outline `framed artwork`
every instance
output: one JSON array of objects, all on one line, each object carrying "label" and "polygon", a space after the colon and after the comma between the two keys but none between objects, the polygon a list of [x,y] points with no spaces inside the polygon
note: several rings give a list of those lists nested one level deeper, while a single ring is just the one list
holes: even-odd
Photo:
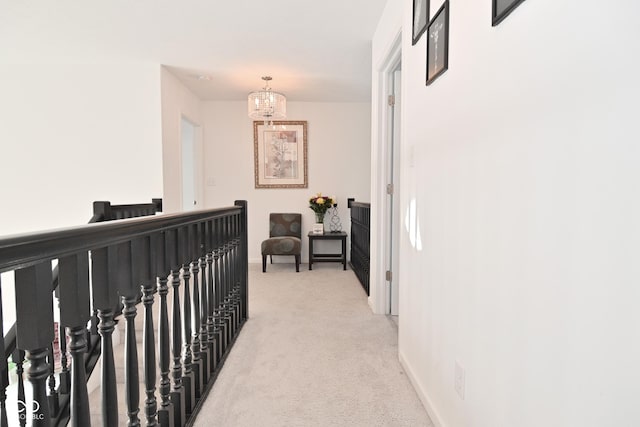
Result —
[{"label": "framed artwork", "polygon": [[492,26],[496,26],[501,22],[514,10],[525,0],[492,0]]},{"label": "framed artwork", "polygon": [[266,125],[260,121],[254,121],[254,144],[255,188],[308,188],[307,157],[307,121],[274,121]]},{"label": "framed artwork", "polygon": [[422,35],[425,31],[429,20],[429,0],[413,0],[413,26],[412,41],[412,45],[415,45],[419,40]]},{"label": "framed artwork", "polygon": [[426,85],[430,85],[437,78],[445,72],[448,68],[449,25],[449,0],[445,0],[444,4],[440,8],[429,23],[427,29],[427,56]]}]

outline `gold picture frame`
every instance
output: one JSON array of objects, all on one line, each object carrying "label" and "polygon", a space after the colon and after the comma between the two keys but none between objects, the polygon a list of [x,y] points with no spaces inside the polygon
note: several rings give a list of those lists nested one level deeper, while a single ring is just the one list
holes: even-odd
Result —
[{"label": "gold picture frame", "polygon": [[254,121],[254,166],[255,188],[308,188],[307,121],[274,121],[266,125],[260,121]]}]

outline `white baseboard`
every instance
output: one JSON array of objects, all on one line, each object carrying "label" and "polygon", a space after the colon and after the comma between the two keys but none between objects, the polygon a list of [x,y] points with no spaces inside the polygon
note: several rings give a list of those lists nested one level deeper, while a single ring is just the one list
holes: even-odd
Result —
[{"label": "white baseboard", "polygon": [[399,350],[399,359],[400,363],[417,393],[435,427],[446,427],[446,425],[443,421],[428,395],[428,393],[424,390],[410,366],[404,357],[403,353]]}]

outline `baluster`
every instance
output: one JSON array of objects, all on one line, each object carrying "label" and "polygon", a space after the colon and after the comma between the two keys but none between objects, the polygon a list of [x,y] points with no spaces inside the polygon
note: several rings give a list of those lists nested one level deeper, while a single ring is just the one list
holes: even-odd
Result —
[{"label": "baluster", "polygon": [[87,336],[84,324],[79,326],[69,327],[67,330],[70,338],[69,349],[72,358],[71,387],[70,421],[71,427],[81,427],[90,425],[90,416],[86,374],[85,367],[85,357],[87,350]]},{"label": "baluster", "polygon": [[[24,372],[23,365],[25,354],[23,350],[17,349],[12,353],[12,358],[16,366],[16,373],[18,382],[17,387],[17,396],[18,412],[27,411],[24,384]],[[20,417],[19,422],[20,426],[23,427],[26,425],[26,412],[24,417]]]},{"label": "baluster", "polygon": [[171,283],[173,290],[172,313],[172,342],[173,360],[172,373],[173,381],[171,393],[171,399],[174,410],[174,423],[176,427],[184,425],[186,421],[186,415],[185,392],[182,382],[182,366],[181,362],[182,336],[180,300],[179,291],[180,281],[179,260],[177,230],[171,230],[165,233],[165,243],[166,255],[168,263],[171,267]]},{"label": "baluster", "polygon": [[[214,248],[213,260],[214,280],[213,303],[211,311],[212,311],[212,320],[216,359],[216,365],[217,367],[222,357],[222,345],[224,334],[219,313],[219,303],[221,290],[220,267],[220,247]],[[219,234],[216,234],[216,239],[219,240]]]},{"label": "baluster", "polygon": [[[33,408],[26,408],[25,413],[33,418],[32,426],[42,427],[51,425],[51,417],[47,402],[46,385],[49,369],[46,359],[48,354],[47,348],[39,348],[32,350],[26,350],[26,357],[30,364],[27,370],[27,376],[33,387]],[[31,409],[34,409],[31,415]]]},{"label": "baluster", "polygon": [[143,303],[145,310],[143,343],[144,349],[144,359],[145,373],[144,378],[146,389],[145,410],[145,414],[147,422],[147,426],[156,426],[157,422],[156,418],[157,414],[157,404],[155,396],[155,385],[156,377],[154,328],[153,323],[153,313],[154,291],[152,287],[143,287]]},{"label": "baluster", "polygon": [[239,239],[235,238],[234,241],[234,283],[232,291],[232,301],[236,335],[238,333],[241,322],[240,316],[241,314],[241,307],[239,294],[240,280],[240,274]]},{"label": "baluster", "polygon": [[226,241],[224,246],[225,256],[224,258],[225,262],[225,274],[223,302],[223,313],[226,331],[226,336],[225,347],[228,348],[230,344],[233,333],[231,320],[231,315],[229,307],[229,297],[232,277],[231,262],[231,249],[228,238],[229,239],[228,228],[225,237]]},{"label": "baluster", "polygon": [[192,362],[192,368],[194,375],[194,390],[196,399],[200,398],[200,392],[201,388],[204,383],[202,380],[203,367],[201,355],[200,333],[200,301],[199,270],[199,264],[197,259],[191,263],[193,287],[191,309],[191,318],[192,340],[191,344]]},{"label": "baluster", "polygon": [[189,265],[182,265],[182,279],[184,284],[183,293],[183,318],[182,322],[183,332],[183,366],[184,370],[183,375],[183,385],[185,389],[185,395],[186,413],[187,417],[191,414],[195,401],[194,382],[194,375],[192,367],[191,338],[191,307],[190,284],[190,272]]},{"label": "baluster", "polygon": [[218,262],[219,266],[219,280],[217,292],[216,321],[218,329],[218,337],[220,342],[219,349],[220,357],[221,359],[226,351],[227,343],[228,330],[225,319],[224,304],[224,298],[226,278],[226,271],[225,267],[226,263],[225,245],[222,241],[219,250],[219,258]]},{"label": "baluster", "polygon": [[127,405],[128,422],[127,425],[132,427],[140,425],[138,414],[139,412],[139,384],[138,361],[135,328],[135,318],[137,311],[136,306],[137,296],[123,296],[122,301],[124,306],[123,313],[125,320],[125,344],[124,348],[125,354],[125,397]]},{"label": "baluster", "polygon": [[[53,341],[48,349],[47,356],[47,360],[49,367],[48,390],[49,388],[48,397],[48,402],[50,413],[54,415],[58,414],[59,406],[59,400],[58,395],[56,389],[55,366],[55,358],[54,349],[55,341]],[[57,336],[57,331],[54,326],[54,337]]]},{"label": "baluster", "polygon": [[230,326],[231,333],[230,334],[230,341],[232,341],[236,333],[236,328],[235,315],[233,303],[233,289],[235,282],[235,252],[233,234],[233,216],[230,219],[230,232],[228,244],[229,244],[229,254],[228,258],[229,266],[229,284],[226,296],[226,303]]},{"label": "baluster", "polygon": [[123,313],[125,320],[125,343],[124,347],[125,363],[124,378],[125,376],[125,397],[128,419],[127,426],[134,427],[141,425],[138,415],[139,411],[139,382],[138,359],[135,328],[136,304],[138,300],[139,292],[133,281],[131,261],[132,261],[131,250],[131,242],[127,242],[117,245],[118,266],[116,273],[118,289],[119,289],[123,306]]},{"label": "baluster", "polygon": [[231,298],[233,310],[234,332],[234,336],[238,333],[238,329],[240,324],[240,319],[239,302],[237,296],[237,290],[240,276],[239,267],[239,258],[238,254],[239,250],[238,227],[239,225],[238,216],[234,214],[234,228],[232,244],[233,248],[233,255],[232,259],[233,265],[233,279],[231,293]]},{"label": "baluster", "polygon": [[226,353],[231,335],[227,304],[226,305],[228,291],[229,273],[229,257],[228,234],[228,223],[229,225],[228,217],[223,219],[222,226],[222,237],[221,276],[221,283],[222,291],[220,297],[220,317],[223,325],[224,333],[223,354]]},{"label": "baluster", "polygon": [[158,336],[158,346],[160,374],[160,385],[159,389],[160,395],[160,408],[158,411],[158,419],[161,426],[166,427],[174,425],[173,409],[170,399],[170,392],[171,382],[169,378],[170,351],[169,340],[169,327],[167,305],[167,299],[168,289],[166,277],[159,277],[157,290],[160,298]]},{"label": "baluster", "polygon": [[144,409],[147,426],[157,426],[157,403],[155,395],[156,383],[156,366],[155,343],[152,305],[153,307],[155,289],[154,282],[150,277],[155,277],[155,266],[151,267],[152,263],[151,257],[155,255],[155,247],[152,248],[150,238],[146,237],[136,239],[132,241],[132,263],[134,270],[134,285],[142,283],[141,287],[142,293],[142,301],[144,308],[143,339],[143,357],[145,392],[145,407]]},{"label": "baluster", "polygon": [[[47,261],[36,265],[15,271],[16,290],[17,346],[25,351],[30,364],[27,373],[28,378],[32,385],[33,395],[33,408],[27,408],[26,415],[33,418],[33,427],[51,426],[51,417],[47,401],[47,387],[46,382],[49,372],[46,360],[48,353],[48,348],[54,337],[53,326],[53,304],[51,292],[39,292],[43,289],[51,289],[52,276],[51,263]],[[29,409],[34,409],[31,414]]]},{"label": "baluster", "polygon": [[[58,390],[60,394],[69,394],[70,390],[70,374],[68,365],[67,350],[67,344],[66,337],[65,328],[62,324],[58,329],[58,339],[60,350],[61,371],[59,375],[59,386]],[[60,302],[58,298],[58,308],[60,312]]]},{"label": "baluster", "polygon": [[186,400],[184,388],[182,382],[183,377],[182,372],[181,356],[182,352],[182,338],[181,317],[179,292],[180,280],[180,272],[177,270],[172,270],[171,274],[172,280],[173,295],[172,310],[173,314],[172,331],[173,364],[172,371],[173,380],[172,391],[172,401],[175,411],[175,426],[182,426],[186,418]]},{"label": "baluster", "polygon": [[2,288],[0,283],[0,332],[2,332],[0,335],[0,427],[8,427],[8,421],[6,409],[6,390],[9,385],[9,381],[8,370],[9,372],[8,361],[5,352],[6,350],[4,338],[4,326],[2,306]]},{"label": "baluster", "polygon": [[92,250],[92,277],[93,305],[97,310],[97,315],[99,319],[98,332],[101,338],[101,356],[102,418],[104,427],[118,426],[118,406],[115,367],[112,339],[112,334],[115,328],[114,315],[114,309],[118,302],[117,288],[111,282],[113,278],[109,277],[109,272],[114,272],[117,268],[116,257],[117,253],[115,247]]},{"label": "baluster", "polygon": [[200,259],[201,282],[200,289],[200,306],[199,310],[200,318],[200,327],[199,331],[200,339],[200,353],[203,367],[202,374],[202,389],[204,389],[209,379],[209,375],[212,368],[212,364],[210,358],[210,353],[208,339],[207,321],[208,317],[208,305],[207,292],[209,275],[208,274],[206,256],[202,256]]},{"label": "baluster", "polygon": [[217,366],[217,360],[215,348],[214,327],[214,305],[215,301],[214,288],[214,259],[215,237],[214,221],[209,221],[207,229],[208,235],[207,241],[208,245],[207,250],[207,256],[206,260],[207,264],[207,308],[206,315],[207,345],[210,358],[210,372],[212,375]]},{"label": "baluster", "polygon": [[214,267],[213,269],[214,257],[212,252],[207,254],[207,293],[206,329],[207,339],[207,347],[209,352],[210,362],[210,373],[214,372],[217,366],[214,332],[214,319],[213,315],[214,307]]},{"label": "baluster", "polygon": [[244,279],[244,271],[246,262],[244,261],[243,252],[244,249],[242,239],[242,233],[243,227],[242,218],[242,214],[237,214],[236,219],[237,222],[236,229],[236,282],[234,288],[234,294],[236,309],[237,311],[238,327],[244,322],[244,317],[242,299],[242,283]]}]

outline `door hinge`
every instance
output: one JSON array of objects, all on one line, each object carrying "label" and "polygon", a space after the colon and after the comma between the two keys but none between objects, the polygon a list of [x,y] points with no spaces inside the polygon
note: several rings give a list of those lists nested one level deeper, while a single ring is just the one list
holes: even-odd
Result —
[{"label": "door hinge", "polygon": [[395,96],[393,95],[389,95],[388,98],[388,105],[390,106],[394,106],[395,104]]},{"label": "door hinge", "polygon": [[394,188],[393,184],[387,184],[387,186],[386,191],[388,195],[393,195],[394,193]]},{"label": "door hinge", "polygon": [[387,270],[385,274],[385,277],[386,281],[392,281],[392,272],[389,270]]}]

